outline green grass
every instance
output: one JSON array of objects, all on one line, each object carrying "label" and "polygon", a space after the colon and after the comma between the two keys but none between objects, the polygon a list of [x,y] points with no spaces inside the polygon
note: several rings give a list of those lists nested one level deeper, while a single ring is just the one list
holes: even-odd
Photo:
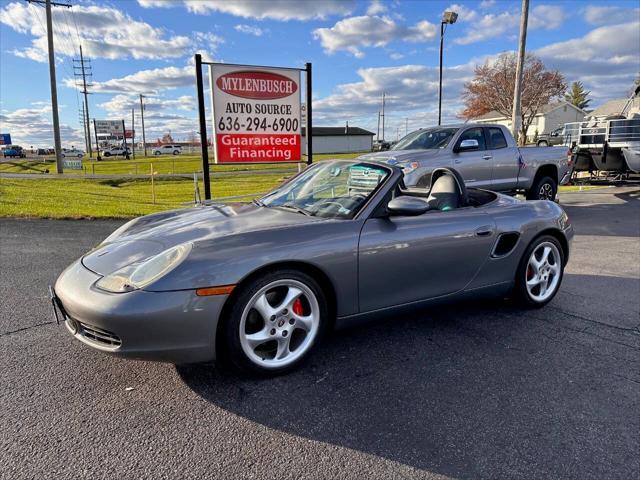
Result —
[{"label": "green grass", "polygon": [[[0,178],[0,216],[52,218],[128,218],[169,209],[184,207],[194,200],[193,181],[180,179],[154,180],[156,200],[153,204],[151,184],[150,180],[131,179],[103,180],[75,179],[44,179],[39,180]],[[281,174],[263,174],[261,175],[241,175],[228,177],[211,182],[213,198],[241,195],[247,195],[266,192],[279,184],[287,177]],[[200,189],[202,196],[204,191],[200,181]]]},{"label": "green grass", "polygon": [[[65,174],[82,176],[86,174],[122,175],[139,174],[149,174],[153,163],[153,170],[159,174],[169,174],[173,173],[186,174],[191,174],[202,170],[201,156],[197,155],[164,156],[141,158],[134,160],[107,158],[99,162],[85,158],[83,162],[83,170],[77,170],[65,169]],[[51,159],[45,161],[16,159],[10,161],[0,162],[0,173],[22,173],[31,174],[56,173],[55,160]],[[271,164],[249,165],[240,164],[236,165],[211,165],[211,172],[247,171],[276,169],[281,170],[286,169],[297,170],[297,166],[293,164]],[[332,158],[354,158],[360,154],[354,153],[348,154],[329,154],[315,155],[313,160],[322,160]]]}]

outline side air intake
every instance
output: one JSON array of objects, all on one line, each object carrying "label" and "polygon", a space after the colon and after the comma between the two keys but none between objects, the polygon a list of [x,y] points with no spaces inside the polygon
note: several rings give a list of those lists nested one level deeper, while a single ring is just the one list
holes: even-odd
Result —
[{"label": "side air intake", "polygon": [[502,233],[499,237],[496,243],[492,253],[492,257],[500,257],[508,255],[515,247],[518,241],[520,234],[516,232],[510,232],[506,233]]}]

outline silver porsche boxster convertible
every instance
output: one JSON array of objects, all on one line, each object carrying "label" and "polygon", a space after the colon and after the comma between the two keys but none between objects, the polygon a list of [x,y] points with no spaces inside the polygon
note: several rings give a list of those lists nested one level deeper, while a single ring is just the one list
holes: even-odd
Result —
[{"label": "silver porsche boxster convertible", "polygon": [[183,363],[211,361],[222,356],[240,370],[266,374],[287,371],[306,359],[331,325],[349,318],[414,305],[489,296],[517,298],[525,307],[541,307],[552,299],[560,287],[573,233],[565,211],[551,201],[523,201],[484,190],[467,189],[456,171],[445,168],[434,171],[430,188],[405,188],[401,168],[375,162],[340,160],[318,162],[253,203],[226,205],[212,203],[140,217],[125,224],[62,273],[50,291],[55,311],[75,338],[98,350],[126,357]]}]

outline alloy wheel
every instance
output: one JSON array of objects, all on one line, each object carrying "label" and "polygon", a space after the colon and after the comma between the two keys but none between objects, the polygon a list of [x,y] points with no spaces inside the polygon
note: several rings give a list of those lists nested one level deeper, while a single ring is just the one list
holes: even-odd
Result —
[{"label": "alloy wheel", "polygon": [[526,274],[526,285],[527,291],[531,299],[537,302],[543,302],[553,295],[559,285],[561,272],[561,258],[557,246],[550,242],[542,242],[532,252],[527,265]]},{"label": "alloy wheel", "polygon": [[540,187],[538,196],[540,200],[553,200],[553,186],[548,183],[543,183]]},{"label": "alloy wheel", "polygon": [[318,333],[320,324],[320,310],[317,298],[311,289],[303,283],[292,279],[282,279],[269,283],[253,295],[243,310],[239,328],[240,343],[244,353],[251,362],[261,367],[275,369],[287,366],[299,359],[310,349]]}]

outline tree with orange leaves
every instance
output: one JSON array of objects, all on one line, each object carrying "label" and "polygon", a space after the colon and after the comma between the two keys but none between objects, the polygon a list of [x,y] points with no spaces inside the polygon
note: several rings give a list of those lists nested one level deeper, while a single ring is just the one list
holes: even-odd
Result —
[{"label": "tree with orange leaves", "polygon": [[[465,107],[461,114],[462,118],[471,119],[477,118],[491,111],[496,111],[507,118],[511,118],[513,107],[513,102],[517,56],[513,53],[503,53],[495,61],[488,61],[481,65],[476,66],[474,79],[465,84],[463,96]],[[558,71],[548,71],[540,59],[531,54],[527,54],[523,70],[523,86],[521,100],[521,113],[522,127],[520,132],[522,140],[526,138],[528,129],[534,118],[543,106],[555,99],[562,98],[567,88],[563,75]]]}]

